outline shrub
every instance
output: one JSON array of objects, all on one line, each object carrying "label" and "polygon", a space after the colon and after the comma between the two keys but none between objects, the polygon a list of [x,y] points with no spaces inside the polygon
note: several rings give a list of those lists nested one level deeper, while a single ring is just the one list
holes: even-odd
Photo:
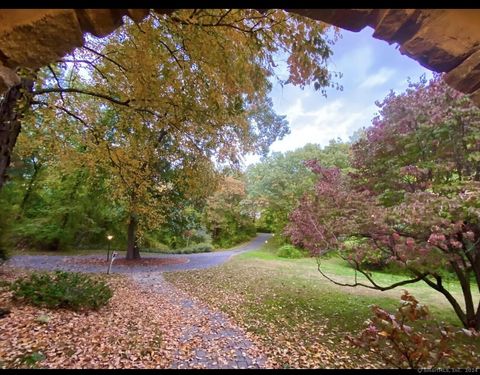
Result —
[{"label": "shrub", "polygon": [[277,253],[277,256],[284,258],[295,259],[304,257],[304,255],[300,250],[295,247],[291,245],[285,245],[281,247],[280,247]]},{"label": "shrub", "polygon": [[209,243],[201,243],[197,244],[191,245],[190,246],[175,250],[175,253],[186,254],[192,253],[196,253],[211,252],[213,248],[213,246]]},{"label": "shrub", "polygon": [[[480,333],[473,330],[459,329],[447,326],[442,327],[433,323],[427,307],[422,305],[411,295],[406,290],[401,298],[403,303],[397,310],[395,314],[391,314],[377,306],[372,306],[374,316],[366,322],[367,327],[356,337],[348,336],[348,340],[355,346],[364,349],[377,356],[390,366],[400,368],[468,367],[473,368],[480,366],[480,362],[474,344],[475,340],[480,337]],[[471,343],[462,343],[462,341],[471,340]]]},{"label": "shrub", "polygon": [[109,286],[104,282],[86,274],[60,271],[55,271],[54,273],[38,272],[33,273],[29,276],[17,280],[11,284],[11,289],[14,294],[14,298],[21,299],[38,306],[45,306],[51,308],[68,308],[73,310],[88,309],[97,309],[107,304],[113,294]]},{"label": "shrub", "polygon": [[148,248],[142,248],[141,250],[142,252],[153,253],[170,253],[172,252],[168,246],[160,243],[156,243],[154,247]]},{"label": "shrub", "polygon": [[191,242],[197,244],[201,244],[210,243],[212,242],[212,238],[210,234],[204,229],[202,228],[198,228],[200,229],[196,229],[192,230],[192,233],[190,239]]},{"label": "shrub", "polygon": [[37,363],[42,361],[46,359],[45,355],[42,352],[38,351],[33,351],[35,352],[25,354],[19,358],[21,363],[25,364],[27,367],[34,368],[36,367]]}]

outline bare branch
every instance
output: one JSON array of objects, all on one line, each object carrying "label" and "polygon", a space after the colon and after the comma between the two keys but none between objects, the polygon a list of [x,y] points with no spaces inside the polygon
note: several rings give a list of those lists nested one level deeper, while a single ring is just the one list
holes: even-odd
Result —
[{"label": "bare branch", "polygon": [[351,287],[362,286],[371,289],[383,291],[393,289],[399,286],[415,283],[425,279],[428,274],[425,273],[420,275],[413,279],[404,280],[390,285],[385,287],[383,287],[375,283],[374,280],[363,271],[357,268],[355,269],[363,274],[369,280],[372,285],[368,285],[363,283],[357,282],[352,284],[337,282],[339,281],[334,280],[325,274],[321,269],[321,263],[319,258],[317,258],[317,268],[321,275],[323,276],[333,283],[340,286],[346,286]]},{"label": "bare branch", "polygon": [[[63,111],[80,122],[87,128],[91,130],[92,130],[92,127],[84,120],[78,115],[74,113],[68,109],[62,106],[54,105],[53,106],[53,107]],[[39,105],[43,105],[48,107],[50,105],[46,102],[40,101],[32,101],[32,105],[34,104]]]},{"label": "bare branch", "polygon": [[217,24],[217,25],[221,23],[221,22],[232,10],[233,9],[228,9],[219,19],[216,24]]}]

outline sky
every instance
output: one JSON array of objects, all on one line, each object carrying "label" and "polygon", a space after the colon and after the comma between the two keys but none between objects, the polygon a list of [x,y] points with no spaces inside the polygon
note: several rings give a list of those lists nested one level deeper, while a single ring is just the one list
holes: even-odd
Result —
[{"label": "sky", "polygon": [[[343,86],[343,91],[327,88],[327,98],[311,87],[300,88],[289,85],[282,87],[276,82],[271,93],[276,114],[285,115],[291,130],[290,134],[272,144],[269,150],[283,152],[299,148],[308,143],[317,143],[324,147],[332,139],[339,138],[346,142],[356,130],[369,126],[378,109],[374,102],[383,100],[390,91],[401,92],[407,88],[409,76],[415,83],[423,73],[429,79],[433,73],[414,60],[401,54],[395,44],[390,45],[385,41],[373,38],[374,29],[367,27],[358,33],[341,30],[342,37],[332,46],[333,54],[328,65],[329,70],[343,73],[343,77],[335,80]],[[249,154],[245,158],[245,166],[259,161],[261,156]]]}]

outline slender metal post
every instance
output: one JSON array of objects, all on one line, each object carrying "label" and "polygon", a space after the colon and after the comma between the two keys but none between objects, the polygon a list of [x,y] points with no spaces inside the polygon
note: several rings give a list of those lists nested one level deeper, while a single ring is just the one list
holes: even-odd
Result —
[{"label": "slender metal post", "polygon": [[112,255],[112,257],[108,266],[107,274],[110,274],[111,268],[114,260],[115,260],[117,256],[117,252],[113,252]]}]

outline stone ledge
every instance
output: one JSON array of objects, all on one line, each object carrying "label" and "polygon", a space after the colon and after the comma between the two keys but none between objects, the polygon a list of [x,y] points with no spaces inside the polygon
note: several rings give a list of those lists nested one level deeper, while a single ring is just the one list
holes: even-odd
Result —
[{"label": "stone ledge", "polygon": [[469,94],[474,92],[480,88],[480,48],[476,52],[471,55],[458,66],[445,75],[445,81],[451,86],[462,92]]}]

